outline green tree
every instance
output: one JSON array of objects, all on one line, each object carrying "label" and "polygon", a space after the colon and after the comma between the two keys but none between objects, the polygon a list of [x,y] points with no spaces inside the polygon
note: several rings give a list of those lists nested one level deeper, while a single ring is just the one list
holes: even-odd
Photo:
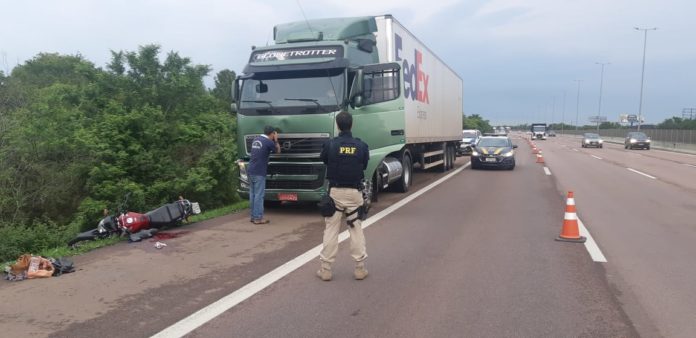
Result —
[{"label": "green tree", "polygon": [[[26,252],[62,241],[80,228],[93,227],[103,208],[115,206],[127,190],[133,193],[129,209],[145,211],[183,195],[198,202],[206,209],[236,202],[237,175],[235,165],[235,119],[229,112],[229,104],[222,105],[224,98],[205,88],[203,80],[210,70],[208,66],[196,64],[175,52],[170,52],[161,60],[159,45],[146,45],[135,51],[112,51],[112,59],[103,70],[78,55],[40,54],[14,69],[9,75],[0,72],[0,207],[0,259],[7,260],[13,253]],[[234,77],[233,71],[218,75],[218,92],[222,94],[226,76]]]},{"label": "green tree", "polygon": [[232,96],[232,92],[236,78],[235,72],[228,69],[224,69],[216,74],[215,79],[215,86],[212,90],[213,96],[217,98],[220,102],[222,108],[226,110],[231,112]]},{"label": "green tree", "polygon": [[482,132],[492,132],[493,128],[490,124],[488,120],[483,119],[479,114],[475,114],[468,116],[464,115],[463,120],[462,129],[476,129]]}]

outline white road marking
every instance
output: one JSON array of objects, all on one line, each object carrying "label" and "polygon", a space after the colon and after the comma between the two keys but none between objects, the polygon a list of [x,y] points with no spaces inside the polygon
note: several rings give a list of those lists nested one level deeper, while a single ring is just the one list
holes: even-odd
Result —
[{"label": "white road marking", "polygon": [[543,169],[546,175],[551,176],[551,173],[548,167],[544,166]]},{"label": "white road marking", "polygon": [[591,156],[599,160],[602,160],[602,158],[598,156],[592,155]]},{"label": "white road marking", "polygon": [[[233,292],[213,303],[203,308],[156,334],[152,338],[169,337],[182,337],[257,293],[307,263],[315,259],[319,254],[322,248],[322,244],[315,247]],[[403,199],[362,222],[363,229],[373,224],[455,175],[459,173],[470,165],[470,162],[456,170]],[[339,243],[350,237],[347,230],[339,234]]]},{"label": "white road marking", "polygon": [[657,179],[657,177],[652,176],[648,174],[642,172],[631,168],[627,168],[628,170],[633,172],[644,176],[653,179]]},{"label": "white road marking", "polygon": [[683,163],[683,165],[684,165],[696,168],[696,165],[689,164]]},{"label": "white road marking", "polygon": [[601,251],[591,235],[580,219],[577,219],[578,223],[579,231],[580,235],[588,238],[584,244],[586,249],[590,255],[593,261],[606,263],[607,261],[605,257]]},{"label": "white road marking", "polygon": [[572,148],[572,150],[578,152],[579,150],[575,148]]}]

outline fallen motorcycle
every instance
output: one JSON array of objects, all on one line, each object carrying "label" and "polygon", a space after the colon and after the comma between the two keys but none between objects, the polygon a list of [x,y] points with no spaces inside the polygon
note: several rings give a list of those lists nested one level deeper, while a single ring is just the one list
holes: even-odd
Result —
[{"label": "fallen motorcycle", "polygon": [[127,202],[130,194],[127,194],[123,202],[118,208],[116,215],[109,215],[105,209],[105,217],[99,221],[97,228],[81,233],[67,243],[69,247],[76,247],[80,242],[106,238],[114,236],[123,236],[128,235],[132,236],[141,232],[152,229],[152,233],[156,230],[166,226],[176,225],[191,216],[201,212],[199,204],[180,197],[177,201],[162,206],[156,209],[143,214],[130,211],[127,211]]}]

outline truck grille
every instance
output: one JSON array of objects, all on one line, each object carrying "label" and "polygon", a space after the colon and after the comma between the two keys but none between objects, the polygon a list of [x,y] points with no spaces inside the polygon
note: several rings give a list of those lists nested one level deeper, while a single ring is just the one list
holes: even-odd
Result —
[{"label": "truck grille", "polygon": [[[328,136],[324,137],[285,137],[281,135],[279,138],[279,143],[281,147],[281,154],[319,154],[323,148],[323,144],[330,138]],[[253,140],[257,135],[246,135],[245,139],[246,153],[249,154]]]},{"label": "truck grille", "polygon": [[[266,180],[266,189],[300,189],[315,190],[320,188],[323,186],[325,177],[325,166],[321,164],[276,164],[270,163],[268,169],[268,174],[271,178]],[[312,180],[302,180],[282,179],[278,180],[272,179],[272,175],[316,175],[318,179]]]}]

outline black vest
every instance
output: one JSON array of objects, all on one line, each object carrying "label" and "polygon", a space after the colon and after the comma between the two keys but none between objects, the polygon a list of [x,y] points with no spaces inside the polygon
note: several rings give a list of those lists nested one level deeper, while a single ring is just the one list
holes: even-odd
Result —
[{"label": "black vest", "polygon": [[366,144],[357,138],[353,138],[350,133],[341,133],[339,136],[329,141],[328,148],[327,178],[331,186],[344,187],[358,187],[364,176],[363,172],[366,165],[365,161],[368,148]]}]

